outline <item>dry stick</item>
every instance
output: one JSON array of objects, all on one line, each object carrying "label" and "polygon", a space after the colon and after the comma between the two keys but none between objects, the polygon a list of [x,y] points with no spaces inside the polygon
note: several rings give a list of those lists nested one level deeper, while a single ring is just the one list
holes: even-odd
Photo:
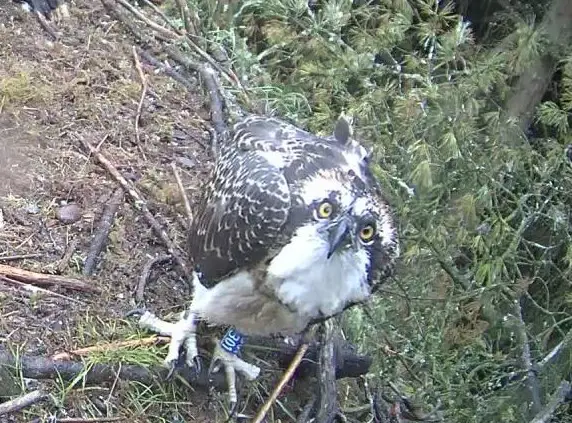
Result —
[{"label": "dry stick", "polygon": [[32,254],[26,254],[7,256],[0,256],[0,261],[13,261],[31,258],[35,258],[43,256],[41,255],[43,254],[34,253]]},{"label": "dry stick", "polygon": [[[252,423],[261,423],[272,406],[280,394],[285,385],[290,381],[303,359],[310,345],[309,342],[304,342],[299,348],[296,354],[292,360],[286,371],[273,391],[271,395],[261,408]],[[309,339],[315,334],[315,326],[312,326],[303,333],[301,339]]]},{"label": "dry stick", "polygon": [[18,268],[0,264],[0,274],[11,279],[28,284],[43,286],[60,286],[68,289],[89,292],[100,293],[99,289],[93,285],[77,279],[58,275],[44,274],[25,270]]},{"label": "dry stick", "polygon": [[560,405],[569,400],[572,393],[572,387],[568,381],[562,381],[560,384],[558,389],[544,409],[539,412],[530,423],[546,423],[551,420],[554,414]]},{"label": "dry stick", "polygon": [[119,9],[114,0],[100,0],[104,6],[115,18],[121,22],[140,40],[145,43],[150,42],[155,38],[160,41],[171,42],[172,38],[161,35],[161,33],[153,33],[153,37],[148,36],[141,31],[134,23],[129,21]]},{"label": "dry stick", "polygon": [[33,293],[40,292],[52,296],[56,297],[82,305],[86,305],[86,303],[82,301],[54,292],[38,287],[20,282],[0,275],[0,280],[20,287]]},{"label": "dry stick", "polygon": [[187,79],[173,68],[163,63],[148,52],[137,47],[137,53],[142,57],[148,62],[183,85],[190,91],[194,93],[196,91],[196,87]]},{"label": "dry stick", "polygon": [[83,269],[83,275],[92,275],[97,264],[99,255],[105,246],[112,226],[114,221],[115,215],[119,207],[123,203],[124,195],[124,190],[122,187],[118,187],[112,195],[103,212],[94,236],[90,245],[87,257]]},{"label": "dry stick", "polygon": [[185,28],[188,35],[196,35],[196,29],[192,23],[190,19],[190,11],[188,7],[187,1],[183,0],[175,0],[179,8],[181,16],[182,16]]},{"label": "dry stick", "polygon": [[153,29],[159,32],[163,35],[172,39],[176,39],[179,38],[179,35],[164,27],[154,22],[148,18],[140,11],[136,8],[124,0],[116,0],[114,1],[122,6],[141,20],[147,25]]},{"label": "dry stick", "polygon": [[137,69],[142,86],[141,93],[136,113],[134,125],[137,145],[139,149],[142,154],[144,161],[146,158],[144,152],[141,145],[139,126],[144,100],[147,92],[148,87],[147,80],[143,71],[135,46],[133,46],[132,51],[135,63],[136,69]]},{"label": "dry stick", "polygon": [[79,418],[75,417],[73,418],[58,418],[56,423],[100,423],[111,422],[124,421],[127,420],[123,417],[106,417],[84,418]]},{"label": "dry stick", "polygon": [[79,239],[73,239],[68,244],[66,248],[66,250],[63,257],[62,258],[58,263],[56,268],[57,268],[58,273],[63,273],[68,266],[71,259],[76,250],[79,243]]},{"label": "dry stick", "polygon": [[154,4],[151,1],[147,0],[143,0],[143,3],[154,11],[157,15],[161,17],[161,19],[175,31],[178,35],[183,36],[184,34],[180,29],[176,27],[170,19]]},{"label": "dry stick", "polygon": [[137,304],[142,304],[144,301],[144,292],[147,281],[150,275],[151,269],[156,265],[167,261],[171,259],[171,255],[162,255],[152,258],[146,262],[141,275],[138,282],[135,293],[135,300]]},{"label": "dry stick", "polygon": [[[211,114],[211,118],[213,126],[216,132],[217,138],[221,139],[224,144],[228,137],[228,129],[224,119],[223,108],[223,103],[219,91],[219,85],[215,78],[215,73],[213,69],[207,65],[196,62],[187,57],[179,50],[172,46],[167,46],[165,50],[169,56],[186,67],[199,73],[203,79],[209,95]],[[213,139],[211,148],[215,157],[217,157],[218,149],[217,140]]]},{"label": "dry stick", "polygon": [[35,11],[35,16],[37,20],[44,30],[52,37],[54,41],[58,41],[59,37],[58,35],[50,25],[42,13],[38,11]]},{"label": "dry stick", "polygon": [[261,408],[252,423],[261,423],[264,419],[266,415],[280,394],[285,385],[289,382],[299,365],[308,349],[309,344],[302,344],[295,355],[293,360],[269,398]]},{"label": "dry stick", "polygon": [[216,60],[193,41],[189,38],[187,38],[186,42],[188,45],[190,47],[210,65],[216,69],[220,74],[224,76],[226,80],[232,84],[234,84],[242,91],[244,95],[248,97],[244,88],[240,80],[237,76],[232,69],[226,69],[221,66]]},{"label": "dry stick", "polygon": [[[245,91],[237,75],[230,69],[225,69],[214,59],[192,40],[192,36],[196,31],[190,30],[192,31],[186,33],[190,36],[186,38],[186,43],[200,56],[204,59],[212,66],[218,70],[230,83],[233,83],[239,87],[243,92]],[[114,0],[118,3],[125,7],[130,12],[140,19],[151,28],[168,37],[177,39],[182,37],[178,34],[178,30],[176,34],[161,26],[147,18],[143,13],[133,6],[128,3],[124,0]],[[185,10],[184,4],[182,10],[188,18],[190,14],[188,7]],[[187,20],[185,20],[185,25],[187,25]],[[173,40],[165,40],[169,42]],[[139,31],[135,33],[138,35]],[[126,22],[122,19],[124,23]]]},{"label": "dry stick", "polygon": [[171,338],[157,335],[154,335],[146,338],[124,341],[120,341],[102,344],[81,348],[67,352],[63,352],[55,354],[50,358],[53,360],[71,360],[73,356],[86,356],[90,354],[115,350],[122,348],[142,347],[159,344],[167,344]]},{"label": "dry stick", "polygon": [[190,203],[182,182],[177,166],[173,163],[171,164],[176,180],[180,193],[183,199],[185,210],[187,215],[188,225],[189,229],[192,226],[193,218],[192,210],[190,206]]},{"label": "dry stick", "polygon": [[81,142],[86,150],[88,150],[94,157],[116,180],[125,190],[129,195],[137,206],[141,209],[145,218],[158,237],[160,238],[175,262],[179,267],[185,278],[188,282],[192,279],[188,267],[178,253],[173,243],[150,212],[145,200],[136,190],[134,186],[125,179],[111,162],[100,152],[93,147],[88,141],[81,139]]},{"label": "dry stick", "polygon": [[297,418],[296,423],[306,423],[310,420],[310,416],[315,406],[316,401],[318,397],[314,394],[308,401]]},{"label": "dry stick", "polygon": [[[89,364],[77,361],[61,360],[54,360],[46,357],[21,355],[16,356],[9,350],[0,346],[0,366],[8,370],[13,374],[27,378],[36,379],[47,379],[69,381],[81,377],[86,386],[108,382],[113,383],[117,377],[121,380],[126,380],[139,382],[148,386],[166,380],[170,370],[161,365],[151,366],[152,367],[126,364]],[[191,386],[208,390],[214,388],[222,391],[227,388],[226,377],[223,372],[208,374],[208,366],[202,366],[200,373],[185,366],[176,373],[184,378]],[[349,350],[346,357],[340,357],[337,366],[336,378],[356,377],[368,373],[370,361],[368,357],[359,356]],[[279,340],[270,340],[266,338],[261,340],[265,349],[277,350],[279,362],[294,354],[296,348]],[[316,347],[310,347],[310,353],[317,354]],[[313,375],[316,369],[315,365],[310,370]],[[353,363],[345,369],[346,363]],[[302,354],[300,350],[296,355]],[[295,366],[295,361],[290,366]]]},{"label": "dry stick", "polygon": [[530,345],[526,329],[526,325],[522,314],[521,299],[514,299],[514,312],[515,316],[518,320],[518,329],[522,346],[521,356],[523,368],[526,370],[528,376],[526,381],[527,387],[531,395],[531,402],[530,407],[532,412],[535,414],[539,413],[542,405],[540,393],[540,388],[536,373],[534,369],[531,356]]},{"label": "dry stick", "polygon": [[335,365],[334,348],[334,342],[333,338],[334,332],[333,321],[327,320],[321,325],[323,330],[318,367],[319,395],[318,407],[315,421],[318,423],[330,423],[334,418],[338,410],[336,392],[337,394],[336,385]]},{"label": "dry stick", "polygon": [[0,416],[16,412],[24,408],[46,399],[50,396],[43,390],[36,390],[14,399],[0,404]]},{"label": "dry stick", "polygon": [[537,363],[538,370],[542,370],[542,368],[558,357],[563,348],[567,349],[572,341],[572,329],[566,333],[566,334],[560,343],[555,346],[541,361]]}]

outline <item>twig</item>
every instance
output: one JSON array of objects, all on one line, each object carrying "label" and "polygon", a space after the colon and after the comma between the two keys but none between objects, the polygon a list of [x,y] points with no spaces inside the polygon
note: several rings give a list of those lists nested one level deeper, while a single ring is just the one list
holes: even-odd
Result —
[{"label": "twig", "polygon": [[[119,379],[139,382],[149,386],[166,380],[170,370],[161,365],[153,366],[145,366],[124,364],[120,366],[116,363],[104,364],[65,360],[56,360],[46,357],[22,355],[15,356],[11,351],[0,345],[0,366],[21,377],[36,379],[47,379],[71,381],[80,377],[85,385],[92,385],[115,381],[119,373]],[[223,372],[209,374],[207,366],[202,366],[199,373],[186,366],[177,371],[178,375],[185,379],[191,386],[204,389],[214,388],[222,390],[227,388],[226,377]],[[369,358],[350,352],[352,348],[347,348],[348,357],[338,357],[339,361],[336,365],[336,377],[355,377],[365,374],[369,369]],[[295,346],[287,345],[281,340],[272,340],[266,338],[258,340],[266,351],[276,351],[276,355],[280,363],[293,355],[296,350]],[[307,347],[309,356],[317,354],[317,348],[311,345]],[[317,371],[314,363],[309,362],[312,375]],[[349,363],[349,368],[342,368]],[[360,360],[362,365],[356,365]],[[298,350],[297,356],[302,353]],[[249,342],[255,342],[254,338]]]},{"label": "twig", "polygon": [[127,420],[123,417],[106,417],[84,418],[78,418],[74,417],[72,418],[58,418],[56,423],[100,423],[111,422],[124,421]]},{"label": "twig", "polygon": [[[179,50],[172,46],[167,46],[165,50],[170,57],[182,64],[186,67],[200,73],[208,92],[210,102],[211,116],[212,123],[217,135],[218,139],[221,139],[223,143],[226,143],[228,136],[228,128],[225,122],[223,111],[223,102],[220,95],[219,86],[215,78],[215,71],[209,66],[201,63],[197,63],[182,54]],[[212,147],[215,158],[217,156],[218,148],[217,143],[214,139]]]},{"label": "twig", "polygon": [[0,274],[11,279],[28,284],[44,286],[60,286],[68,289],[89,292],[99,293],[101,291],[92,284],[73,278],[56,275],[38,273],[0,264]]},{"label": "twig", "polygon": [[142,21],[147,25],[153,29],[159,32],[163,35],[172,39],[176,39],[179,38],[179,35],[147,18],[145,15],[136,8],[124,0],[116,0],[114,1],[122,6]]},{"label": "twig", "polygon": [[544,409],[540,410],[530,423],[547,423],[553,416],[556,411],[560,405],[569,400],[572,392],[572,387],[568,381],[562,381],[560,384],[558,389]]},{"label": "twig", "polygon": [[179,8],[181,16],[182,16],[186,32],[189,36],[196,35],[196,29],[192,23],[190,19],[190,11],[187,2],[183,0],[175,0]]},{"label": "twig", "polygon": [[7,256],[0,256],[0,261],[13,261],[31,258],[35,258],[43,256],[41,255],[43,254],[33,253],[31,254],[26,254]]},{"label": "twig", "polygon": [[168,25],[180,36],[184,35],[183,33],[157,6],[150,1],[148,0],[143,0],[143,3],[150,8]]},{"label": "twig", "polygon": [[108,236],[114,221],[115,215],[119,207],[123,202],[124,194],[124,190],[122,187],[118,187],[112,195],[103,212],[94,236],[90,245],[87,257],[84,264],[83,271],[83,275],[92,275],[98,262],[98,257],[107,242]]},{"label": "twig", "polygon": [[334,348],[333,335],[333,324],[332,320],[327,320],[321,325],[322,331],[320,350],[320,357],[318,365],[319,401],[315,421],[318,423],[328,423],[332,422],[338,410],[336,394],[337,394],[336,385]]},{"label": "twig", "polygon": [[50,358],[53,360],[71,360],[73,356],[86,356],[90,354],[117,350],[123,348],[141,347],[159,344],[164,344],[169,342],[170,338],[168,337],[154,335],[149,337],[140,339],[113,342],[81,348],[68,352],[63,352],[55,354]]},{"label": "twig", "polygon": [[196,87],[186,78],[174,69],[171,67],[166,65],[152,55],[148,52],[137,47],[137,53],[142,57],[148,62],[183,85],[190,91],[194,93],[196,91]]},{"label": "twig", "polygon": [[65,251],[64,255],[58,263],[56,267],[58,273],[63,273],[68,266],[71,259],[76,250],[79,243],[79,239],[72,239],[68,244]]},{"label": "twig", "polygon": [[32,285],[23,283],[0,275],[0,280],[20,287],[33,293],[41,292],[48,295],[64,299],[65,300],[73,302],[77,304],[85,305],[87,303],[67,296]]},{"label": "twig", "polygon": [[188,225],[189,229],[192,225],[193,219],[192,209],[191,211],[190,203],[182,182],[177,166],[173,162],[171,165],[173,170],[180,193],[183,199],[185,210],[187,215]]},{"label": "twig", "polygon": [[135,46],[133,46],[132,51],[135,63],[136,69],[137,69],[142,86],[140,97],[137,108],[136,113],[134,125],[137,145],[145,161],[146,159],[144,152],[141,145],[139,126],[143,105],[144,101],[147,91],[148,87],[147,80],[143,71]]},{"label": "twig", "polygon": [[[272,406],[280,394],[284,387],[290,380],[303,359],[309,347],[309,343],[303,343],[299,348],[296,354],[269,398],[260,409],[252,423],[261,423]],[[309,331],[308,336],[309,337],[314,333],[315,329],[313,326]]]},{"label": "twig", "polygon": [[531,395],[531,402],[530,406],[532,413],[537,414],[540,410],[542,406],[540,391],[540,387],[535,369],[534,370],[531,355],[530,346],[525,323],[522,313],[521,298],[519,299],[514,299],[514,312],[515,316],[518,320],[518,329],[522,346],[521,358],[523,367],[526,371],[528,376],[526,383]]},{"label": "twig", "polygon": [[147,261],[144,267],[141,275],[138,282],[135,293],[135,297],[136,303],[140,304],[144,302],[144,293],[146,284],[150,274],[152,268],[157,264],[162,263],[171,259],[171,255],[162,255],[160,256],[154,257]]},{"label": "twig", "polygon": [[136,206],[141,209],[145,218],[158,237],[160,238],[175,262],[179,267],[184,276],[187,281],[191,281],[191,275],[187,266],[177,251],[175,246],[164,231],[151,213],[143,197],[136,191],[135,187],[124,178],[115,167],[102,153],[97,150],[86,140],[80,139],[85,149],[91,153],[95,158],[116,180],[125,190],[134,202]]},{"label": "twig", "polygon": [[539,370],[556,358],[560,353],[563,347],[567,347],[572,340],[572,330],[570,330],[565,336],[562,341],[553,348],[541,361],[537,363],[537,367]]},{"label": "twig", "polygon": [[58,41],[59,37],[57,33],[55,31],[50,25],[42,13],[38,11],[35,11],[34,15],[41,26],[53,39],[54,41]]},{"label": "twig", "polygon": [[310,417],[315,406],[316,401],[318,397],[314,394],[308,401],[297,418],[296,422],[299,423],[306,423],[310,421]]},{"label": "twig", "polygon": [[0,403],[0,416],[16,412],[31,405],[32,405],[49,397],[49,396],[45,391],[41,390],[36,390],[6,402]]}]

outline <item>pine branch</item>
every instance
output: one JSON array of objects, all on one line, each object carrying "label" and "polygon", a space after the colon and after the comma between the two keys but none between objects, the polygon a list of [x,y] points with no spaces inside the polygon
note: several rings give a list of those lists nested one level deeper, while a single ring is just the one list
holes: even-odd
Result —
[{"label": "pine branch", "polygon": [[559,46],[567,46],[572,40],[572,0],[553,0],[538,29],[544,31],[547,44],[550,51],[536,59],[519,78],[514,87],[513,92],[506,102],[506,109],[508,116],[515,119],[522,130],[526,130],[530,125],[536,108],[548,88],[560,58],[556,53]]},{"label": "pine branch", "polygon": [[538,413],[530,423],[548,423],[554,416],[554,414],[560,406],[566,401],[570,401],[572,393],[572,389],[571,384],[567,381],[562,381],[558,389],[547,406]]}]

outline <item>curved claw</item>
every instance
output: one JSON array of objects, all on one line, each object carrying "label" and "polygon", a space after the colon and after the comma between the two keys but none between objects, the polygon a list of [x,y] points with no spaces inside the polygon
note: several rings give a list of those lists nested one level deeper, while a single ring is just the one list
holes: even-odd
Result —
[{"label": "curved claw", "polygon": [[133,309],[124,314],[125,319],[126,318],[130,317],[135,316],[141,317],[147,310],[144,308],[135,308],[137,309]]},{"label": "curved claw", "polygon": [[165,378],[166,381],[170,380],[174,374],[176,367],[177,367],[175,362],[172,362],[169,367],[168,373],[167,374]]},{"label": "curved claw", "polygon": [[201,358],[197,355],[198,356],[193,357],[192,361],[193,365],[192,367],[195,369],[197,375],[200,375],[202,371],[202,362]]},{"label": "curved claw", "polygon": [[213,356],[210,362],[209,367],[207,371],[207,376],[208,374],[209,378],[212,373],[218,373],[220,370],[223,363],[222,362],[221,358],[214,356]]}]

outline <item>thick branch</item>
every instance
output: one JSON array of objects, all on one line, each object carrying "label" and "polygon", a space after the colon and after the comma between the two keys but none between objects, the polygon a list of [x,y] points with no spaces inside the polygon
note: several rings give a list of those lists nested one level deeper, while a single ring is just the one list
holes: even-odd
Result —
[{"label": "thick branch", "polygon": [[25,283],[41,286],[59,286],[68,289],[89,292],[99,292],[99,289],[92,284],[73,278],[56,275],[39,273],[5,265],[0,264],[0,275]]},{"label": "thick branch", "polygon": [[36,390],[14,399],[0,404],[0,416],[16,412],[45,399],[49,396],[47,393],[41,390]]},{"label": "thick branch", "polygon": [[530,126],[536,107],[542,99],[549,85],[560,59],[557,54],[558,46],[567,46],[572,40],[572,0],[553,0],[540,25],[540,29],[545,35],[546,42],[551,51],[539,57],[521,74],[514,87],[512,95],[508,98],[506,109],[509,116],[517,120],[520,128],[524,131]]},{"label": "thick branch", "polygon": [[569,400],[572,393],[572,387],[568,381],[562,381],[557,391],[553,396],[550,401],[544,409],[539,412],[536,416],[530,423],[545,423],[549,422],[560,405]]},{"label": "thick branch", "polygon": [[[135,381],[149,385],[166,380],[169,370],[161,366],[152,366],[148,368],[143,366],[124,364],[95,364],[91,366],[78,361],[62,360],[55,360],[47,357],[23,355],[16,357],[7,349],[0,347],[0,368],[15,374],[20,367],[22,377],[34,379],[56,379],[61,378],[66,381],[71,381],[80,375],[84,375],[85,384],[98,384],[106,382],[112,382],[118,377],[123,380]],[[337,347],[337,351],[345,351],[336,355],[336,378],[349,377],[357,377],[366,373],[369,369],[371,362],[369,357],[355,354],[351,345],[345,344]],[[194,371],[185,367],[179,370],[178,374],[194,387],[205,389],[213,386],[218,389],[225,390],[227,386],[224,374],[220,373],[208,375],[208,366],[202,366],[201,373],[197,375]],[[264,350],[271,350],[270,355],[278,359],[283,369],[287,367],[297,350],[296,346],[286,344],[281,340],[277,340],[265,338],[249,338],[249,346],[260,345],[264,346]],[[308,350],[304,364],[303,374],[310,371],[313,376],[317,369],[316,359],[318,351],[317,345],[313,343]]]},{"label": "thick branch", "polygon": [[90,245],[89,252],[86,259],[83,270],[83,275],[91,275],[96,267],[99,255],[105,247],[108,237],[110,231],[114,221],[115,215],[119,207],[123,202],[124,194],[123,188],[119,187],[115,191],[106,207],[102,215],[95,234]]},{"label": "thick branch", "polygon": [[334,421],[338,409],[337,400],[337,391],[335,366],[336,362],[334,343],[334,329],[332,320],[328,320],[322,324],[322,330],[320,354],[318,365],[319,400],[316,418],[316,423],[329,423]]},{"label": "thick branch", "polygon": [[514,312],[519,324],[518,325],[519,334],[522,345],[521,350],[522,350],[521,354],[522,364],[527,373],[527,377],[526,384],[531,396],[531,402],[530,406],[531,410],[535,414],[539,412],[542,406],[540,391],[540,386],[532,361],[529,341],[525,324],[522,313],[522,308],[519,300],[515,300]]}]

